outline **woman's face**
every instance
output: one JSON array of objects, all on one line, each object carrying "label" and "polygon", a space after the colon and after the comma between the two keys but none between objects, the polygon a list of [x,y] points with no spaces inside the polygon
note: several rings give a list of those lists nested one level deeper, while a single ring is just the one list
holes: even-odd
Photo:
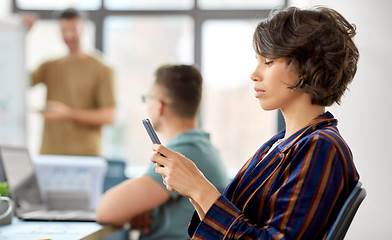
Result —
[{"label": "woman's face", "polygon": [[294,69],[293,64],[288,65],[288,58],[268,59],[256,54],[257,62],[257,67],[250,77],[255,84],[255,97],[259,99],[260,105],[266,111],[278,109],[284,110],[293,106],[296,101],[303,92],[289,89],[288,87],[293,86],[298,79],[298,75],[294,71],[289,69]]}]

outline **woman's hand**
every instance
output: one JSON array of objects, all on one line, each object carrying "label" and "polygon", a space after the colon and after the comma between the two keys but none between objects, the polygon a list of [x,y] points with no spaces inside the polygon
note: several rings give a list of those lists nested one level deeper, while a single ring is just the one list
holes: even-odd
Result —
[{"label": "woman's hand", "polygon": [[192,197],[194,192],[200,190],[200,188],[196,188],[204,185],[208,185],[208,181],[203,174],[192,161],[187,158],[180,153],[172,151],[161,145],[154,144],[153,147],[155,154],[152,155],[151,160],[152,162],[157,163],[156,170],[157,173],[162,175],[164,184],[165,184],[167,189],[170,191],[176,192],[186,197]]},{"label": "woman's hand", "polygon": [[200,206],[204,213],[198,212],[200,217],[203,218],[205,213],[220,195],[219,191],[209,182],[193,162],[178,152],[174,152],[161,145],[156,144],[152,147],[155,152],[151,158],[151,162],[157,163],[155,171],[163,176],[163,181],[169,191],[177,192],[183,196],[190,198],[193,201]]}]

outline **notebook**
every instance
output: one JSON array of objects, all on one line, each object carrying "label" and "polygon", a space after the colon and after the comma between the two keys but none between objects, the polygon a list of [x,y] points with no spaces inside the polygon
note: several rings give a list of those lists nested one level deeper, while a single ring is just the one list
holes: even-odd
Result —
[{"label": "notebook", "polygon": [[[95,211],[94,210],[49,210],[48,204],[44,203],[42,200],[35,170],[35,168],[28,151],[25,147],[18,147],[0,146],[0,168],[3,171],[0,175],[3,174],[8,183],[11,197],[15,203],[15,213],[17,217],[24,220],[39,221],[86,221],[91,222],[96,220]],[[59,195],[62,199],[66,199],[68,197]]]}]

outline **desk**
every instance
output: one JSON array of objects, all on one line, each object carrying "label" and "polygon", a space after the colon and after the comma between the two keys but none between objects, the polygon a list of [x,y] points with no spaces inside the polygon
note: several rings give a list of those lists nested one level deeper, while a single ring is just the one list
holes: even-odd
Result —
[{"label": "desk", "polygon": [[36,240],[40,239],[61,240],[98,240],[108,236],[121,229],[107,225],[101,225],[95,222],[44,222],[22,221],[14,217],[12,224],[0,227],[0,240]]}]

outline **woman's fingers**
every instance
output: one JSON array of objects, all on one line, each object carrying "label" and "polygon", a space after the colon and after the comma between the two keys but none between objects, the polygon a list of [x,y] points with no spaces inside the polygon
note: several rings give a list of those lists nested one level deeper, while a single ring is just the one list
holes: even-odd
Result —
[{"label": "woman's fingers", "polygon": [[163,176],[163,177],[167,175],[168,168],[167,170],[167,167],[166,169],[164,165],[157,163],[157,164],[155,168],[155,172]]},{"label": "woman's fingers", "polygon": [[174,152],[164,146],[160,144],[153,144],[152,148],[153,150],[154,151],[163,155],[167,157],[173,153],[174,153]]},{"label": "woman's fingers", "polygon": [[152,148],[155,152],[155,154],[153,154],[150,160],[155,163],[157,163],[157,166],[163,167],[167,165],[167,164],[171,162],[172,161],[167,159],[170,158],[175,154],[175,153],[162,145],[158,144],[154,144],[152,147]]},{"label": "woman's fingers", "polygon": [[195,182],[194,176],[195,170],[198,170],[195,164],[184,156],[178,152],[174,152],[159,144],[156,144],[152,147],[155,152],[151,157],[152,162],[156,163],[155,172],[163,176],[163,182],[167,190],[178,193],[184,196],[188,196],[189,189],[191,189]]},{"label": "woman's fingers", "polygon": [[169,162],[169,160],[165,157],[160,154],[161,153],[156,152],[151,156],[150,160],[154,163],[157,163],[157,165],[162,166],[164,166],[168,164]]},{"label": "woman's fingers", "polygon": [[166,176],[164,175],[162,175],[163,183],[166,187],[167,190],[170,191],[175,192],[175,191],[171,186],[167,184],[166,180]]},{"label": "woman's fingers", "polygon": [[163,183],[165,185],[167,185],[166,180],[165,181],[166,176],[162,175]]},{"label": "woman's fingers", "polygon": [[178,193],[175,189],[168,185],[166,185],[167,190],[169,191]]}]

